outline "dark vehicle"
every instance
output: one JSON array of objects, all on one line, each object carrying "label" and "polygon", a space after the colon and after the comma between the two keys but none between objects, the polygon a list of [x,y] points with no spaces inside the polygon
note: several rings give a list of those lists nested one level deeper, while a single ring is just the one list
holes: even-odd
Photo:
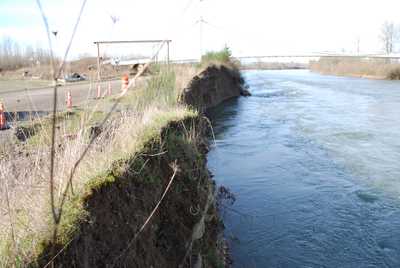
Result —
[{"label": "dark vehicle", "polygon": [[81,75],[77,73],[73,73],[73,74],[65,76],[65,81],[68,82],[75,82],[87,80],[87,78],[83,75]]}]

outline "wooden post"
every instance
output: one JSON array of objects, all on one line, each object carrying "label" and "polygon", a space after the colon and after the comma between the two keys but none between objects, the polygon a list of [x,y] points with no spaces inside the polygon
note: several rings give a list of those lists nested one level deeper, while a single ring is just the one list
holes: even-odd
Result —
[{"label": "wooden post", "polygon": [[97,76],[99,82],[101,79],[100,63],[100,48],[99,43],[95,43],[97,44]]},{"label": "wooden post", "polygon": [[169,41],[167,41],[167,66],[171,65],[170,64],[170,50],[169,52],[170,48],[169,45]]},{"label": "wooden post", "polygon": [[204,21],[202,17],[201,17],[199,22],[200,32],[199,38],[200,48],[200,57],[199,61],[201,62],[201,61],[203,54],[203,23]]}]

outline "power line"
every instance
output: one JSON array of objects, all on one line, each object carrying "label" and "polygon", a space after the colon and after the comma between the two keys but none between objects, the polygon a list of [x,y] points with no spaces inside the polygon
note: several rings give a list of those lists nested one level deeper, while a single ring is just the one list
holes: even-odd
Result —
[{"label": "power line", "polygon": [[191,6],[193,2],[193,0],[189,0],[189,1],[185,7],[182,11],[181,17],[182,16],[188,11]]}]

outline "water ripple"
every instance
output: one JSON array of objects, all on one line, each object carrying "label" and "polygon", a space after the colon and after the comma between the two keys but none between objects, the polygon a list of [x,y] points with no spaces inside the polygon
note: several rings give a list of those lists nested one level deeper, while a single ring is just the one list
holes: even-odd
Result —
[{"label": "water ripple", "polygon": [[400,267],[400,164],[400,87],[400,83],[394,82],[317,75],[306,71],[252,71],[245,74],[253,96],[245,99],[233,100],[211,112],[216,139],[216,144],[208,155],[209,167],[218,182],[227,186],[235,193],[237,200],[232,209],[224,212],[227,238],[231,238],[232,250],[236,267]]}]

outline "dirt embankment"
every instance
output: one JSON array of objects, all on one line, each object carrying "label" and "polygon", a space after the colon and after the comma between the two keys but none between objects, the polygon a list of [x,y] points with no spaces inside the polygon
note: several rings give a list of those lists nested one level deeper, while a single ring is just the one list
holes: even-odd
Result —
[{"label": "dirt embankment", "polygon": [[[85,217],[75,220],[73,231],[55,244],[49,241],[43,243],[41,253],[32,267],[41,267],[52,261],[52,255],[59,253],[54,260],[54,267],[223,267],[227,266],[223,251],[223,246],[219,239],[223,225],[218,215],[215,197],[215,184],[206,166],[206,154],[208,150],[207,134],[209,130],[208,121],[200,115],[175,122],[171,122],[161,130],[159,135],[146,142],[142,150],[129,158],[116,162],[111,170],[89,183],[87,193],[81,199],[85,212]],[[222,67],[211,66],[192,80],[181,99],[186,103],[202,110],[216,105],[227,99],[242,94],[244,82],[238,71]],[[147,220],[161,199],[160,206],[147,223]],[[171,185],[164,198],[162,197],[169,184]]]},{"label": "dirt embankment", "polygon": [[183,92],[182,97],[183,102],[202,111],[215,106],[228,99],[233,97],[237,97],[241,95],[248,96],[249,92],[244,87],[245,82],[238,69],[234,68],[229,68],[223,65],[218,66],[216,65],[212,65],[193,78],[187,87]]},{"label": "dirt embankment", "polygon": [[[213,199],[214,186],[206,167],[207,144],[205,139],[206,123],[198,119],[189,119],[182,122],[172,122],[162,130],[159,138],[148,141],[141,152],[128,159],[115,164],[113,170],[108,173],[106,182],[92,188],[83,200],[87,214],[86,219],[79,223],[79,229],[73,237],[71,242],[55,261],[56,267],[178,267],[188,267],[190,263],[199,262],[199,256],[206,257],[200,261],[210,267],[216,267],[219,262],[216,240],[222,226],[216,212],[215,203]],[[161,197],[172,177],[174,172],[172,165],[175,164],[178,169],[171,187],[158,209],[140,234],[140,229]],[[49,261],[47,254],[52,250],[52,244],[47,244],[38,264],[41,267]],[[57,253],[64,247],[63,242],[55,245]],[[188,140],[186,131],[191,131],[193,135],[192,140]]]}]

